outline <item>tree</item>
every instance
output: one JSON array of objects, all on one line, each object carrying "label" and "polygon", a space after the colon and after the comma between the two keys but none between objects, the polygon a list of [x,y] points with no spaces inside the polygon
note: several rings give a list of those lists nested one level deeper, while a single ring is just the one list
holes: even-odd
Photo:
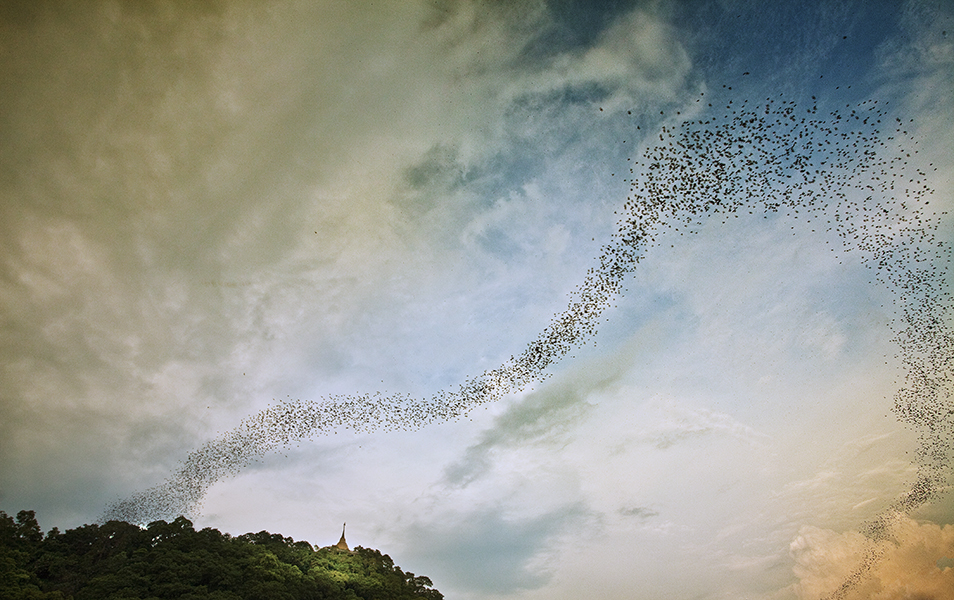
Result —
[{"label": "tree", "polygon": [[403,572],[387,554],[358,546],[353,553],[327,548],[315,550],[310,543],[263,531],[232,537],[209,527],[197,532],[189,520],[182,516],[171,522],[155,521],[144,528],[116,520],[99,525],[85,525],[61,533],[54,527],[44,539],[32,511],[20,511],[15,519],[0,511],[0,598],[22,598],[90,600],[118,598],[240,600],[258,598],[281,598],[291,600],[380,600],[443,599],[429,578]]}]

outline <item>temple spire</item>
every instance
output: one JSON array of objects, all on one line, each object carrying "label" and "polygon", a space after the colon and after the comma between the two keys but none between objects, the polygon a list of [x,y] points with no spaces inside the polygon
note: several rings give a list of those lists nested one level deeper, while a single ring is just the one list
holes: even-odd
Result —
[{"label": "temple spire", "polygon": [[343,524],[341,539],[338,542],[335,547],[342,550],[350,552],[345,537],[345,529],[346,523]]}]

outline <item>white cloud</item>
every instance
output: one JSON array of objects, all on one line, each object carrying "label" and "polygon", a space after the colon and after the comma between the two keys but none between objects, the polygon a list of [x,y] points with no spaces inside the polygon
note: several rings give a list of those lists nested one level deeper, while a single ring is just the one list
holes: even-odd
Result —
[{"label": "white cloud", "polygon": [[[735,49],[709,39],[764,18],[761,31],[777,29],[788,9],[735,16],[754,4],[715,3],[707,8],[723,20],[669,25],[666,3],[618,16],[587,43],[558,44],[547,2],[517,4],[396,2],[371,9],[345,2],[233,4],[212,12],[170,4],[142,10],[106,3],[73,14],[63,7],[22,23],[2,22],[0,74],[5,117],[0,124],[0,311],[12,324],[0,344],[3,501],[39,509],[43,522],[63,528],[96,518],[104,500],[155,484],[193,447],[275,399],[383,390],[429,395],[516,354],[564,303],[609,234],[626,186],[619,177],[639,138],[675,106],[684,116],[696,110],[695,98],[747,61],[775,70],[748,90],[802,91],[839,40],[846,7],[826,6],[761,44]],[[596,339],[543,385],[463,420],[407,435],[360,436],[344,431],[274,456],[211,490],[205,523],[234,532],[265,528],[322,543],[347,518],[351,543],[408,549],[408,568],[454,582],[461,596],[478,591],[534,597],[738,596],[786,586],[792,560],[804,560],[805,587],[830,576],[819,557],[840,542],[810,528],[793,559],[785,546],[801,524],[846,531],[892,500],[912,474],[903,452],[914,444],[887,413],[897,365],[890,360],[888,291],[872,287],[856,259],[831,253],[826,235],[783,219],[744,218],[706,225],[692,240],[664,234],[645,259]],[[939,171],[937,202],[950,205],[951,140],[932,132],[950,130],[950,38],[911,16],[911,50],[888,46],[881,54],[888,95],[905,95]],[[706,73],[698,65],[729,65]]]},{"label": "white cloud", "polygon": [[665,450],[684,441],[703,436],[727,436],[757,447],[761,446],[769,437],[737,421],[727,414],[717,412],[704,408],[692,408],[675,402],[671,399],[653,398],[641,408],[649,413],[650,424],[648,428],[635,434],[635,441],[652,444],[656,449]]},{"label": "white cloud", "polygon": [[[73,13],[67,6],[3,22],[5,119],[0,152],[4,163],[4,187],[0,189],[4,279],[0,286],[1,309],[18,323],[4,343],[5,440],[15,455],[34,449],[29,457],[38,479],[53,479],[53,465],[62,460],[54,446],[36,447],[35,438],[117,438],[103,469],[132,466],[123,457],[145,456],[137,487],[216,429],[226,429],[241,415],[287,395],[311,395],[388,387],[430,393],[497,363],[541,324],[538,312],[552,310],[552,288],[529,283],[534,301],[510,298],[531,276],[559,287],[586,260],[564,253],[583,232],[561,223],[559,207],[577,187],[567,182],[560,196],[525,184],[525,172],[486,189],[491,194],[526,191],[498,221],[483,199],[434,188],[437,209],[428,228],[404,214],[399,197],[408,192],[407,173],[427,160],[433,147],[454,149],[443,167],[464,174],[476,169],[492,180],[491,160],[515,152],[507,139],[543,146],[554,130],[525,128],[521,119],[507,116],[514,99],[548,94],[582,82],[584,63],[594,62],[575,51],[555,49],[532,60],[523,55],[527,45],[550,26],[542,3],[526,2],[513,10],[458,2],[442,15],[427,3],[396,3],[369,11],[346,3],[233,5],[217,11],[177,6],[138,9],[104,3]],[[676,43],[632,51],[613,30],[594,50],[605,64],[625,64],[585,76],[622,93],[632,92],[622,76],[671,62],[684,65]],[[496,223],[546,270],[500,266],[489,251],[474,252],[465,232],[480,222]],[[513,306],[516,324],[505,337],[485,329],[481,321]],[[631,22],[641,36],[656,36],[665,28],[648,13]],[[680,69],[641,85],[659,89],[679,83]],[[3,487],[27,489],[9,470]],[[35,495],[20,499],[40,509],[49,502]],[[158,430],[136,442],[125,431]],[[539,157],[537,171],[563,168]],[[527,230],[543,232],[528,245],[521,240]],[[51,410],[64,416],[45,420],[39,416]],[[61,422],[85,423],[82,428],[61,428]]]},{"label": "white cloud", "polygon": [[904,454],[915,447],[916,442],[912,433],[897,429],[881,433],[869,433],[854,439],[847,439],[840,446],[829,451],[829,456],[817,464],[807,477],[790,480],[775,494],[774,501],[792,508],[786,518],[792,523],[807,522],[830,528],[851,528],[871,518],[892,504],[916,478],[916,467]]}]

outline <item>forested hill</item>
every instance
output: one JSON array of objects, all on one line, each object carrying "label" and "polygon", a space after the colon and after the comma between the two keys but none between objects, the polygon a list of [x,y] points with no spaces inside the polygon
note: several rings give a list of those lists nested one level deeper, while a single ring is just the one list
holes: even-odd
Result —
[{"label": "forested hill", "polygon": [[20,511],[15,518],[0,511],[0,599],[70,599],[79,600],[136,599],[213,599],[218,600],[263,599],[399,600],[423,598],[437,600],[444,598],[428,578],[400,570],[387,554],[358,546],[352,553],[330,548],[315,549],[308,543],[265,531],[233,537],[208,527],[197,532],[190,521],[182,516],[171,522],[157,521],[144,528],[115,520],[101,525],[86,525],[60,533],[55,527],[44,536],[32,511]]}]

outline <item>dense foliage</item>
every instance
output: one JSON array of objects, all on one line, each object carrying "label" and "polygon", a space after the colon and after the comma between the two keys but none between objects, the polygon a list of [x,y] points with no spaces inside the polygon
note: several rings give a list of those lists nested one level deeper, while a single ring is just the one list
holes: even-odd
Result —
[{"label": "dense foliage", "polygon": [[241,599],[296,600],[300,599],[367,600],[443,599],[428,578],[404,572],[389,557],[376,550],[358,547],[351,553],[332,548],[315,549],[308,543],[265,531],[233,537],[208,527],[197,532],[188,518],[180,517],[171,522],[155,521],[144,528],[116,520],[100,525],[86,525],[61,533],[55,527],[44,536],[32,511],[21,511],[13,518],[0,510],[0,599],[102,600],[113,599],[195,599],[236,600]]}]

